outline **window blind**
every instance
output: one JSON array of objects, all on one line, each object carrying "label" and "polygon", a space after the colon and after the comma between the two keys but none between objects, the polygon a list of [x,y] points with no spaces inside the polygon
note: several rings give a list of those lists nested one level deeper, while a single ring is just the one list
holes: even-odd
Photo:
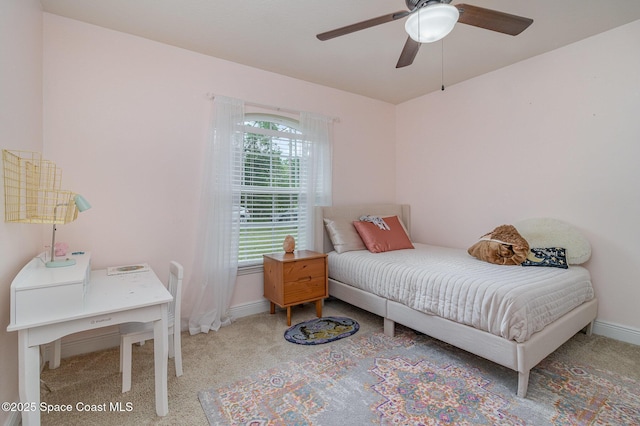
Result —
[{"label": "window blind", "polygon": [[262,254],[281,251],[284,238],[290,234],[295,238],[297,247],[305,246],[305,230],[309,221],[304,210],[300,208],[300,202],[305,195],[303,191],[307,177],[309,149],[308,143],[303,140],[295,122],[268,116],[252,116],[248,114],[245,121],[245,125],[241,187],[240,218],[239,266],[250,266],[262,263]]}]

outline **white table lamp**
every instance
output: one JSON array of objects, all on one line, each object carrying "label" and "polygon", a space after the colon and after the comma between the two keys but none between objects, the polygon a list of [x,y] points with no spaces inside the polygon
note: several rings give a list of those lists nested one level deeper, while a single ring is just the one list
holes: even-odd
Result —
[{"label": "white table lamp", "polygon": [[[57,210],[58,206],[65,205],[67,204],[59,204],[54,207],[54,218],[52,238],[50,260],[46,263],[46,267],[53,268],[71,266],[75,264],[77,260],[73,259],[55,260],[55,246],[56,220]],[[82,196],[78,194],[74,194],[74,202],[76,207],[79,212],[83,212],[92,207],[91,206],[90,203]]]}]

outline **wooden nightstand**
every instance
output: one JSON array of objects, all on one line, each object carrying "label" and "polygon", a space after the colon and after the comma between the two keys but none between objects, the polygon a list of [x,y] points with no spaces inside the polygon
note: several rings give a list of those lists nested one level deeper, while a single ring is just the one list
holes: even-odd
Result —
[{"label": "wooden nightstand", "polygon": [[291,306],[315,301],[316,307],[316,313],[318,317],[322,317],[322,300],[328,297],[328,267],[326,254],[305,250],[299,250],[292,253],[274,253],[264,255],[264,297],[270,300],[270,313],[275,314],[275,304],[287,310],[287,325],[291,326]]}]

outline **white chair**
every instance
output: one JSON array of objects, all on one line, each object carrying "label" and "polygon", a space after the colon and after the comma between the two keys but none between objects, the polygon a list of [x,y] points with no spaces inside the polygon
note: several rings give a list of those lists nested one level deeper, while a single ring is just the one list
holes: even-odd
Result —
[{"label": "white chair", "polygon": [[[173,297],[173,301],[169,303],[168,312],[168,328],[169,350],[169,358],[174,358],[175,366],[176,376],[180,377],[183,373],[182,367],[180,311],[181,301],[181,291],[183,275],[183,267],[178,263],[173,260],[170,264],[170,271],[168,289]],[[122,373],[122,392],[128,392],[131,388],[132,348],[133,343],[138,343],[142,344],[147,340],[153,339],[154,332],[153,327],[153,323],[125,323],[120,326],[121,341],[120,348],[120,370]]]}]

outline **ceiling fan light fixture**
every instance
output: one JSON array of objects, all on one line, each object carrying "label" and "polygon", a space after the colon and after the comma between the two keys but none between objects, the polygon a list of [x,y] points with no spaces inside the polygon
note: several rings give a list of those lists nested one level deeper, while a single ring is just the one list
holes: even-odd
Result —
[{"label": "ceiling fan light fixture", "polygon": [[441,3],[427,6],[421,8],[407,19],[405,25],[405,29],[409,36],[415,41],[421,43],[428,43],[438,41],[450,33],[458,20],[459,16],[459,11],[455,6]]}]

